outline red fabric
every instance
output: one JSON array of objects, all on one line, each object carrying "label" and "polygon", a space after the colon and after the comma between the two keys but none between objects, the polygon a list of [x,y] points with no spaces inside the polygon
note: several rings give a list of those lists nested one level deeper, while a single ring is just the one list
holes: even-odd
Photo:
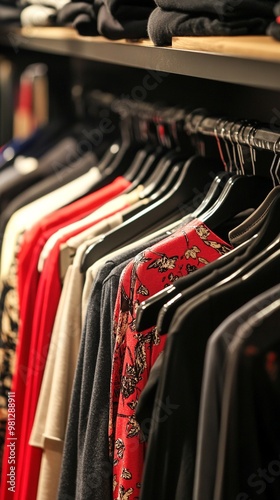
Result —
[{"label": "red fabric", "polygon": [[[30,362],[27,384],[22,430],[22,452],[19,458],[19,468],[22,472],[20,483],[20,488],[21,492],[20,499],[36,500],[38,480],[39,480],[40,464],[42,451],[28,445],[34,419],[46,362],[52,330],[61,292],[61,287],[59,271],[59,253],[60,245],[83,230],[92,227],[93,223],[88,223],[78,230],[73,231],[60,239],[56,244],[47,260],[39,282],[38,295],[42,290],[39,301],[36,297],[35,310],[32,333],[32,339],[36,345],[31,351],[37,353]],[[124,204],[123,209],[129,206]]]},{"label": "red fabric", "polygon": [[[37,270],[38,260],[44,245],[49,237],[57,230],[84,217],[108,201],[124,191],[131,184],[127,181],[120,177],[107,186],[61,209],[46,217],[29,231],[25,233],[23,244],[18,258],[20,306],[20,317],[19,340],[17,348],[17,365],[11,391],[16,393],[16,434],[17,438],[16,451],[17,455],[16,482],[16,493],[8,491],[7,474],[10,469],[8,462],[8,449],[5,445],[2,475],[2,485],[0,499],[27,500],[36,499],[41,450],[28,446],[28,441],[34,418],[42,378],[46,360],[51,331],[61,291],[61,286],[59,276],[59,248],[61,243],[93,224],[88,224],[62,238],[53,249],[45,264],[41,277]],[[32,483],[29,489],[23,490],[23,485],[30,480],[29,474],[32,461]]]},{"label": "red fabric", "polygon": [[217,236],[200,221],[195,220],[177,230],[174,234],[157,244],[141,253],[127,266],[122,275],[115,310],[115,318],[114,331],[116,338],[113,361],[110,396],[111,400],[109,430],[110,450],[114,460],[113,481],[113,498],[139,498],[145,450],[145,445],[141,439],[140,428],[135,418],[135,412],[141,392],[145,386],[152,366],[164,348],[166,337],[158,335],[156,327],[147,330],[139,333],[135,332],[135,323],[137,307],[144,300],[171,284],[178,279],[215,260],[221,255],[229,251],[231,247]]},{"label": "red fabric", "polygon": [[276,23],[279,24],[280,24],[280,16],[277,16],[276,19]]}]

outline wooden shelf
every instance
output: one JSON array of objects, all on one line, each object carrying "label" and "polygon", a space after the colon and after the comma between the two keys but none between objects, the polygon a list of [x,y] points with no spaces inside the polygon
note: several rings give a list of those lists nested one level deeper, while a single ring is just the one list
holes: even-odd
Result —
[{"label": "wooden shelf", "polygon": [[199,51],[223,55],[233,56],[248,59],[253,59],[261,61],[272,61],[280,63],[280,43],[268,36],[239,36],[237,37],[189,37],[173,38],[172,48],[194,51]]},{"label": "wooden shelf", "polygon": [[24,28],[20,30],[5,31],[0,34],[0,43],[11,46],[16,53],[23,49],[39,51],[82,58],[116,64],[196,77],[268,89],[280,90],[280,43],[267,36],[237,37],[190,37],[174,38],[172,47],[154,47],[151,41],[146,40],[137,42],[122,40],[114,42],[101,37],[80,37],[74,30],[67,28]]}]

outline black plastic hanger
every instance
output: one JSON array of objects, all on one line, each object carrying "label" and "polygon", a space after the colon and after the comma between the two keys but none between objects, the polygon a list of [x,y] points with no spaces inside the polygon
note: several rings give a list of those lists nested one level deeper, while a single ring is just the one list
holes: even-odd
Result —
[{"label": "black plastic hanger", "polygon": [[143,147],[137,151],[134,158],[132,163],[129,167],[126,173],[126,178],[131,181],[135,182],[135,179],[140,171],[141,171],[149,155],[153,153],[155,149],[155,147],[150,144],[148,144],[144,147]]},{"label": "black plastic hanger", "polygon": [[177,165],[181,162],[185,162],[190,158],[183,153],[179,150],[172,151],[167,152],[154,167],[150,175],[143,184],[145,187],[143,191],[139,197],[144,198],[151,197],[151,200],[159,198],[160,194],[164,192],[163,186],[165,186],[168,182],[168,178],[171,173],[173,167]]},{"label": "black plastic hanger", "polygon": [[[261,262],[275,251],[280,248],[280,230],[279,226],[280,214],[280,194],[279,190],[273,190],[275,193],[275,197],[266,213],[266,219],[262,227],[257,235],[252,247],[248,251],[247,253],[253,255],[250,259],[238,268],[235,272],[224,279],[224,282],[229,281],[250,271],[256,267]],[[166,333],[169,327],[175,312],[179,306],[187,300],[187,293],[181,291],[164,305],[159,313],[157,322],[159,333]],[[269,194],[267,198],[271,197]]]},{"label": "black plastic hanger", "polygon": [[[177,295],[177,289],[172,285],[159,292],[140,304],[137,311],[136,324],[136,331],[142,331],[153,325],[154,317],[156,319],[160,310],[168,300],[169,296]],[[227,181],[233,174],[226,172],[220,172],[215,178],[202,202],[192,214],[191,214],[193,218],[198,218],[201,212],[208,207],[209,204],[211,207],[221,193]]]},{"label": "black plastic hanger", "polygon": [[192,214],[194,218],[199,218],[201,214],[205,212],[210,209],[219,197],[223,190],[229,178],[235,174],[228,172],[222,172],[216,176],[211,185],[206,195],[199,206]]},{"label": "black plastic hanger", "polygon": [[[280,249],[280,238],[278,235],[275,240],[264,250],[245,263],[228,276],[216,283],[216,278],[215,274],[210,275],[204,283],[200,283],[204,290],[208,289],[212,286],[221,286],[225,283],[229,282],[252,271],[261,263],[270,256]],[[157,325],[158,333],[162,335],[168,332],[171,323],[175,313],[180,306],[185,303],[197,293],[195,289],[198,289],[199,293],[201,290],[194,284],[192,292],[192,288],[178,293],[161,308],[156,321]]]},{"label": "black plastic hanger", "polygon": [[203,191],[209,180],[210,176],[213,172],[214,164],[209,172],[209,164],[205,164],[205,162],[201,161],[201,157],[194,156],[185,163],[181,170],[179,178],[170,192],[165,197],[135,216],[124,222],[122,225],[106,234],[96,243],[90,246],[85,253],[81,267],[81,271],[84,272],[97,260],[102,256],[122,246],[143,231],[148,231],[148,229],[158,221],[177,210],[180,217],[180,209],[185,203],[189,203],[193,198],[194,193]]},{"label": "black plastic hanger", "polygon": [[98,163],[98,168],[100,172],[101,173],[105,173],[104,172],[117,156],[118,153],[121,147],[121,141],[114,141],[108,148]]},{"label": "black plastic hanger", "polygon": [[[216,261],[211,263],[206,266],[199,269],[194,273],[192,273],[181,279],[176,282],[176,286],[172,285],[156,293],[147,300],[142,302],[137,309],[136,322],[136,331],[140,332],[154,326],[157,321],[158,316],[161,310],[165,305],[169,301],[175,297],[188,286],[189,288],[197,282],[198,278],[202,279],[208,275],[213,269],[213,265],[218,262],[221,268],[222,260],[226,265],[233,256],[238,256],[243,254],[249,246],[250,242],[246,242],[234,249],[229,253],[222,256]],[[187,278],[187,284],[184,282]]]},{"label": "black plastic hanger", "polygon": [[[145,203],[145,210],[154,205],[156,201],[162,198],[170,192],[177,181],[179,179],[181,170],[183,166],[183,161],[182,164],[178,163],[172,168],[168,171],[168,175],[162,184],[156,192],[151,194],[151,196],[147,197],[146,192],[147,188],[149,189],[149,185],[145,188],[139,194],[139,200],[143,200]],[[143,208],[136,207],[134,211],[132,206],[128,214],[123,214],[123,220],[125,221],[130,219],[135,215],[140,214],[140,212]],[[159,223],[157,220],[157,227]],[[163,221],[161,219],[160,223]]]},{"label": "black plastic hanger", "polygon": [[[276,187],[268,195],[265,201],[254,213],[254,218],[250,217],[250,225],[255,230],[255,235],[250,237],[250,240],[241,243],[229,253],[221,257],[215,261],[200,269],[195,273],[190,274],[185,278],[176,282],[176,286],[173,285],[159,292],[140,304],[137,310],[136,323],[136,331],[142,331],[154,325],[161,309],[169,301],[185,289],[188,282],[188,287],[192,286],[198,279],[202,279],[207,275],[211,273],[213,269],[218,269],[233,261],[237,257],[243,255],[249,258],[264,250],[277,236],[279,232],[280,208],[280,188]],[[246,221],[240,226],[244,229]],[[167,328],[166,322],[163,331]]]},{"label": "black plastic hanger", "polygon": [[251,208],[257,208],[262,202],[273,187],[271,179],[253,175],[251,176],[234,176],[228,180],[221,194],[212,207],[207,212],[202,215],[201,220],[214,230],[215,229],[235,216],[239,213]]},{"label": "black plastic hanger", "polygon": [[149,178],[151,174],[160,162],[166,153],[166,150],[162,146],[150,145],[145,147],[144,151],[142,150],[137,153],[137,156],[143,153],[145,151],[146,155],[144,159],[143,157],[142,165],[139,161],[138,167],[133,165],[130,167],[125,175],[126,178],[132,182],[130,190],[132,190],[141,185],[145,184]]}]

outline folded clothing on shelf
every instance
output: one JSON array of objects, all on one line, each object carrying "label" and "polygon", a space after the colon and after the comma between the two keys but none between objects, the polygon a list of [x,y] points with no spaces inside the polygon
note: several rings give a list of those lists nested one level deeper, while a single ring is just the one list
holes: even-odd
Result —
[{"label": "folded clothing on shelf", "polygon": [[157,7],[150,16],[148,24],[148,32],[149,36],[155,45],[162,46],[172,45],[172,36],[230,36],[260,34],[265,34],[267,28],[273,18],[273,8],[275,5],[275,1],[255,0],[198,0],[156,0]]},{"label": "folded clothing on shelf", "polygon": [[99,34],[97,30],[97,14],[95,6],[92,0],[86,1],[88,0],[78,1],[74,0],[74,1],[69,2],[60,9],[57,14],[57,24],[67,26],[71,26],[75,28],[80,35],[87,36],[95,36]]},{"label": "folded clothing on shelf", "polygon": [[48,26],[56,24],[57,12],[59,8],[66,4],[68,0],[20,0],[20,5],[22,9],[20,16],[20,21],[22,26]]},{"label": "folded clothing on shelf", "polygon": [[97,36],[102,35],[113,40],[125,38],[131,39],[148,38],[147,28],[148,18],[155,6],[154,0],[91,0],[89,1],[85,0],[81,1],[73,0],[65,5],[58,11],[57,18],[57,24],[73,26],[81,35]]},{"label": "folded clothing on shelf", "polygon": [[197,17],[199,14],[207,16],[209,14],[213,15],[218,18],[227,20],[239,18],[264,17],[271,17],[273,8],[275,4],[275,0],[155,0],[158,6],[165,10],[174,11],[179,11],[191,14]]},{"label": "folded clothing on shelf", "polygon": [[[139,39],[148,37],[147,28],[147,24],[151,9],[145,8],[141,9],[136,7],[134,13],[130,7],[127,11],[125,16],[125,9],[124,7],[123,17],[115,18],[104,3],[100,8],[98,14],[98,32],[102,35],[110,39],[115,40],[124,38],[131,39]],[[118,12],[121,13],[121,8]],[[131,11],[131,17],[129,14]]]}]

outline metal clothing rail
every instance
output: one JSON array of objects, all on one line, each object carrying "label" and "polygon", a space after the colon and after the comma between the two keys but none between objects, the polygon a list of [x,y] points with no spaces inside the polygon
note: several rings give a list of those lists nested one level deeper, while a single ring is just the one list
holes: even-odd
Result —
[{"label": "metal clothing rail", "polygon": [[165,106],[161,103],[150,103],[121,98],[98,91],[93,91],[90,95],[95,102],[108,107],[115,112],[122,118],[129,116],[139,121],[141,120],[154,123],[155,127],[166,126],[162,134],[176,136],[180,130],[180,136],[182,136],[182,127],[186,136],[204,135],[218,138],[224,142],[248,146],[255,149],[271,151],[275,153],[280,153],[280,131],[274,130],[266,124],[255,121],[243,120],[233,120],[232,118],[224,117],[210,116],[208,111],[204,109],[197,109],[193,111],[178,107],[171,107]]},{"label": "metal clothing rail", "polygon": [[276,153],[280,153],[280,132],[274,131],[266,125],[255,121],[241,120],[234,120],[224,117],[212,117],[200,112],[196,113],[195,111],[186,116],[185,123],[185,127],[186,133],[190,135],[197,134],[216,137],[220,139],[225,140],[242,145],[250,146],[257,149],[270,151]]}]

